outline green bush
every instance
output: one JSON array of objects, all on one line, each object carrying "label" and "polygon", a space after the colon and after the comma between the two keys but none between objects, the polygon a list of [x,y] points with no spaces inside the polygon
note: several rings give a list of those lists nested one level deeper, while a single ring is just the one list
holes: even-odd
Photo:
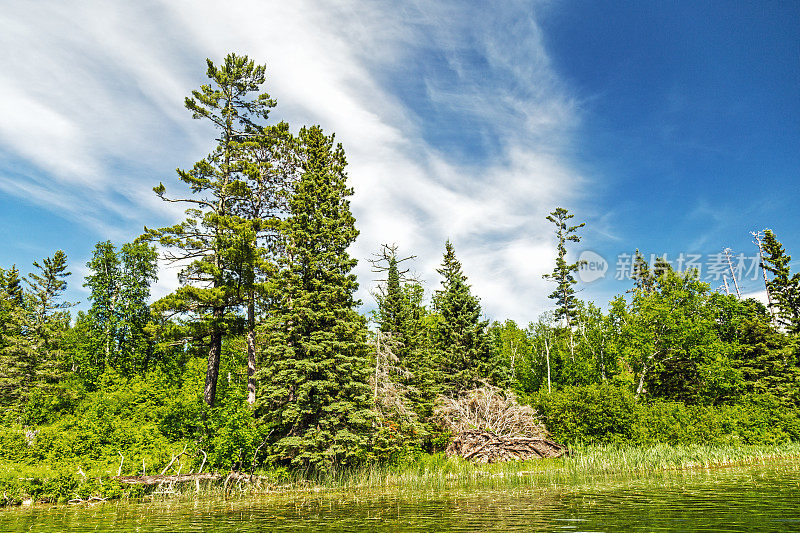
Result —
[{"label": "green bush", "polygon": [[623,443],[637,445],[670,444],[759,444],[772,445],[800,439],[800,412],[796,409],[789,409],[774,395],[751,395],[740,397],[737,403],[717,405],[687,405],[681,402],[657,400],[636,402],[629,389],[610,385],[591,385],[582,387],[568,387],[549,394],[541,392],[529,399],[542,416],[547,428],[556,440],[570,444],[581,442],[590,443]]},{"label": "green bush", "polygon": [[546,426],[556,440],[570,444],[579,442],[608,443],[622,443],[630,440],[635,419],[635,399],[628,389],[602,384],[595,384],[587,386],[567,387],[549,394],[542,392],[532,398],[534,406],[543,417]]}]

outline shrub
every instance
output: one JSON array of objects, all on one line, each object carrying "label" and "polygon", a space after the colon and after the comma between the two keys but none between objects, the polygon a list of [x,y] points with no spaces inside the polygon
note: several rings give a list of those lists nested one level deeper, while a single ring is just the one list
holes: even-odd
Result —
[{"label": "shrub", "polygon": [[593,384],[588,386],[568,387],[551,393],[541,392],[532,398],[533,404],[543,417],[547,428],[555,440],[570,444],[579,442],[608,443],[618,443],[630,441],[636,416],[634,395],[627,389],[605,384]]}]

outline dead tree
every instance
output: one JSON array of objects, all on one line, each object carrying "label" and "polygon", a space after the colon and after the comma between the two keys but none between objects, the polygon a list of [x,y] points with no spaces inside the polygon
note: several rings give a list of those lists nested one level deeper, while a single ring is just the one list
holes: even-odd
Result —
[{"label": "dead tree", "polygon": [[[731,255],[732,251],[730,248],[725,248],[723,252],[725,254],[726,258],[734,285],[736,293],[738,299],[741,299],[741,294],[738,283],[736,275],[732,263]],[[727,280],[725,280],[726,290],[729,295],[729,290],[727,284]]]}]

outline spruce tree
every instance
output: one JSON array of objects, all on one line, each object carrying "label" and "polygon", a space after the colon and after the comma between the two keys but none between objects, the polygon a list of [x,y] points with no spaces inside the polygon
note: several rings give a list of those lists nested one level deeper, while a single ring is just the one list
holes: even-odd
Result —
[{"label": "spruce tree", "polygon": [[371,428],[370,391],[367,382],[370,369],[365,321],[355,309],[359,302],[353,297],[358,285],[352,270],[357,262],[346,252],[357,236],[348,198],[353,192],[346,184],[345,155],[341,145],[334,145],[334,136],[326,136],[318,125],[299,131],[301,175],[289,204],[290,210],[283,231],[283,248],[275,302],[265,327],[268,343],[263,355],[264,361],[258,375],[260,387],[256,402],[257,414],[270,429],[271,456],[275,461],[309,470],[326,470],[358,461],[368,441]]},{"label": "spruce tree", "polygon": [[61,300],[67,285],[65,278],[71,274],[67,269],[67,256],[59,249],[53,256],[32,264],[38,271],[30,274],[26,280],[30,291],[25,295],[20,294],[21,288],[17,282],[18,278],[15,274],[10,284],[7,276],[4,290],[8,313],[3,329],[5,338],[0,357],[0,387],[6,400],[25,401],[34,389],[47,389],[56,383],[63,375],[63,361],[62,338],[69,325],[70,318],[67,309],[75,304]]},{"label": "spruce tree", "polygon": [[462,266],[456,257],[452,243],[448,240],[445,245],[445,252],[442,265],[437,271],[442,277],[442,288],[435,293],[433,298],[434,310],[439,314],[434,333],[434,344],[441,374],[442,392],[447,393],[457,392],[475,387],[481,380],[491,375],[491,362],[492,356],[486,333],[488,321],[482,320],[479,299],[471,294],[470,287],[462,270]]},{"label": "spruce tree", "polygon": [[786,253],[782,245],[771,230],[767,229],[764,233],[763,249],[765,253],[762,264],[763,268],[772,275],[772,279],[768,281],[767,288],[772,298],[773,314],[777,318],[778,324],[793,333],[800,333],[800,273],[791,274],[790,269],[791,256]]},{"label": "spruce tree", "polygon": [[168,198],[163,183],[153,189],[165,201],[189,204],[186,220],[174,226],[155,230],[145,228],[147,237],[158,241],[166,250],[165,257],[168,261],[180,263],[191,262],[180,273],[181,286],[176,292],[157,303],[156,308],[161,312],[181,313],[188,317],[192,336],[208,348],[204,399],[208,405],[214,405],[223,338],[227,333],[240,327],[236,311],[244,299],[242,291],[252,280],[254,228],[236,212],[236,206],[247,193],[247,186],[243,178],[252,139],[262,133],[263,124],[275,102],[265,93],[254,94],[265,81],[265,68],[244,56],[229,54],[220,68],[207,59],[207,75],[211,82],[194,91],[185,101],[185,107],[192,112],[193,118],[206,120],[220,132],[214,151],[189,170],[178,170],[178,179],[190,187],[194,197],[179,199]]},{"label": "spruce tree", "polygon": [[378,288],[376,298],[378,305],[376,316],[379,330],[390,335],[391,349],[397,359],[398,369],[388,377],[401,385],[406,399],[415,413],[422,418],[428,418],[431,414],[436,393],[435,366],[430,356],[427,322],[428,314],[423,304],[424,290],[416,278],[409,274],[410,269],[402,267],[404,262],[414,259],[417,256],[398,257],[396,245],[383,245],[381,251],[371,260],[373,273],[386,273],[386,278]]}]

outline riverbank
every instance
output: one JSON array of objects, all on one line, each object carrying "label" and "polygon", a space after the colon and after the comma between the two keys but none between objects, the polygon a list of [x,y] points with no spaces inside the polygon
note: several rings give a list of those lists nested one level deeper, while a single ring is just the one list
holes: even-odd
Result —
[{"label": "riverbank", "polygon": [[189,483],[166,483],[159,485],[132,485],[115,480],[105,464],[91,468],[66,464],[53,466],[10,464],[0,464],[0,492],[3,506],[39,503],[93,504],[113,500],[231,498],[270,493],[377,490],[401,493],[465,489],[498,490],[529,487],[556,490],[603,480],[609,477],[642,476],[673,470],[705,469],[738,465],[766,464],[778,461],[800,462],[800,443],[792,442],[771,446],[758,445],[716,446],[693,445],[634,447],[611,445],[576,446],[569,457],[480,465],[438,454],[421,456],[413,463],[397,466],[376,466],[310,478],[282,470],[260,470],[249,480],[244,476],[230,477],[223,473],[217,481],[206,480]]}]

